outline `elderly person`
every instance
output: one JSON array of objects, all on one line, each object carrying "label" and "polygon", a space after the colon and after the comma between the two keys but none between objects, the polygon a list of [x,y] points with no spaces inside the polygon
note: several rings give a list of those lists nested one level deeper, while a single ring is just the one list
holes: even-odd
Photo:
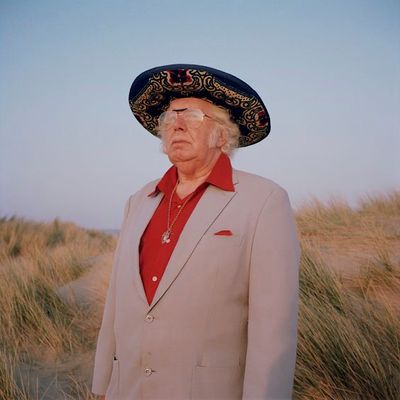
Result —
[{"label": "elderly person", "polygon": [[144,72],[135,79],[130,92],[130,106],[136,118],[147,130],[161,138],[164,151],[173,165],[161,179],[148,184],[130,198],[126,206],[98,340],[93,381],[93,392],[108,400],[159,399],[267,399],[291,399],[296,353],[299,248],[292,213],[287,194],[280,186],[265,178],[232,169],[229,155],[235,147],[243,147],[257,143],[268,135],[270,128],[269,114],[258,94],[244,82],[229,74],[208,67],[182,64],[158,67]]}]

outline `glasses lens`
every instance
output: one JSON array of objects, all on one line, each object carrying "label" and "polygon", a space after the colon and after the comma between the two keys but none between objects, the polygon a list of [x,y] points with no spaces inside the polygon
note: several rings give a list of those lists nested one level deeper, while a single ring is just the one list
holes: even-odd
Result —
[{"label": "glasses lens", "polygon": [[204,113],[201,110],[197,109],[187,108],[189,109],[184,110],[181,114],[185,121],[189,123],[201,123],[203,120]]},{"label": "glasses lens", "polygon": [[166,111],[161,114],[158,119],[159,125],[164,124],[170,124],[176,121],[176,112],[174,111]]},{"label": "glasses lens", "polygon": [[161,114],[158,119],[159,125],[163,124],[168,125],[175,123],[178,115],[181,118],[187,123],[193,125],[201,124],[204,118],[204,114],[201,110],[192,108],[188,108],[183,110],[178,110],[166,111]]}]

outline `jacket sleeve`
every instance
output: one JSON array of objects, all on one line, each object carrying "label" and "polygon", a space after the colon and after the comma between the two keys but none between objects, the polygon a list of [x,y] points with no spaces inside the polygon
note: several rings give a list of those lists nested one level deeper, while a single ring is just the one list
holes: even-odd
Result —
[{"label": "jacket sleeve", "polygon": [[113,360],[115,355],[116,348],[115,347],[114,321],[115,311],[115,290],[117,270],[117,262],[120,242],[129,211],[131,197],[125,206],[124,217],[117,245],[115,252],[111,276],[106,298],[104,309],[102,322],[98,336],[97,343],[93,376],[92,385],[92,392],[99,395],[104,395],[107,390],[111,376]]},{"label": "jacket sleeve", "polygon": [[287,194],[284,190],[278,187],[267,199],[259,216],[254,236],[250,263],[249,292],[248,341],[243,392],[243,399],[250,400],[260,399],[269,400],[286,400],[291,399],[293,386],[294,372],[296,357],[298,302],[299,268],[300,249],[297,238],[293,215]]}]

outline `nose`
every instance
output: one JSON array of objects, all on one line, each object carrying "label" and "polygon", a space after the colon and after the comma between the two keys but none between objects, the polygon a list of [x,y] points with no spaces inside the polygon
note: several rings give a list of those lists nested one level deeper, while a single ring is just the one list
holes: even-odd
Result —
[{"label": "nose", "polygon": [[186,129],[186,125],[185,121],[183,117],[180,113],[177,113],[176,116],[176,118],[173,125],[173,129],[176,130],[184,130]]}]

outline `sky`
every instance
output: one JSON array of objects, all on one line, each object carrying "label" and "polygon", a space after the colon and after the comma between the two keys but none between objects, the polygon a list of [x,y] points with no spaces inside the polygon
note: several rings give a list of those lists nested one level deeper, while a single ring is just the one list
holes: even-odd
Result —
[{"label": "sky", "polygon": [[384,193],[400,188],[400,2],[396,0],[279,0],[203,0],[199,1],[123,0],[52,1],[48,0],[0,0],[0,216],[18,216],[37,221],[50,221],[56,218],[89,228],[116,229],[121,224],[123,208],[128,197],[147,182],[163,175],[169,165],[157,139],[143,129],[133,116],[128,105],[129,88],[135,77],[146,69],[165,64],[190,63],[210,66],[230,73],[245,81],[259,93],[270,112],[272,129],[268,138],[253,146],[237,150],[232,160],[234,167],[272,179],[287,190],[295,210],[315,197],[323,201],[338,197],[355,206],[362,196]]}]

